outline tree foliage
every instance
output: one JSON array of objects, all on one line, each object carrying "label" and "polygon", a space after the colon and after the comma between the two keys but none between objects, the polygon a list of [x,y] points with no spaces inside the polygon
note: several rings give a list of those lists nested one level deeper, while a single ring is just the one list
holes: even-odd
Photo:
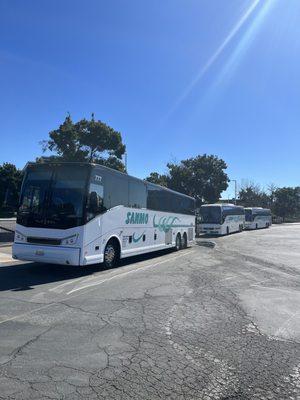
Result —
[{"label": "tree foliage", "polygon": [[65,161],[91,162],[101,164],[118,170],[125,171],[125,167],[122,161],[122,156],[125,152],[125,146],[122,142],[121,133],[116,131],[105,123],[95,119],[93,114],[91,120],[83,119],[74,124],[70,115],[68,115],[58,129],[54,130],[49,133],[49,139],[42,142],[44,151],[48,150],[56,154],[50,158]]},{"label": "tree foliage", "polygon": [[274,201],[273,210],[276,215],[282,217],[283,219],[296,217],[296,216],[300,217],[300,187],[282,187],[284,188],[279,188],[275,190],[274,195]]},{"label": "tree foliage", "polygon": [[4,163],[0,168],[0,206],[1,210],[6,210],[10,211],[16,209],[18,204],[19,194],[22,181],[22,171],[18,170],[14,164],[8,163]]},{"label": "tree foliage", "polygon": [[149,176],[145,179],[149,182],[163,186],[168,187],[168,177],[167,175],[159,174],[156,172],[151,172]]},{"label": "tree foliage", "polygon": [[275,216],[282,217],[284,220],[288,218],[300,218],[300,187],[289,187],[277,188],[274,184],[270,184],[267,191],[261,189],[259,185],[252,183],[246,183],[239,192],[239,203],[245,207],[257,207],[270,208]]},{"label": "tree foliage", "polygon": [[270,201],[270,197],[265,191],[261,189],[259,185],[255,184],[251,182],[244,185],[239,192],[239,203],[245,207],[261,207],[266,208],[270,207],[271,203]]},{"label": "tree foliage", "polygon": [[212,203],[218,201],[222,192],[227,189],[229,180],[228,176],[225,171],[227,167],[225,161],[213,155],[206,155],[206,154],[183,160],[179,164],[174,163],[167,163],[168,171],[167,175],[160,175],[153,171],[146,180],[155,183],[161,184],[177,191],[194,197],[199,205],[205,202]]}]

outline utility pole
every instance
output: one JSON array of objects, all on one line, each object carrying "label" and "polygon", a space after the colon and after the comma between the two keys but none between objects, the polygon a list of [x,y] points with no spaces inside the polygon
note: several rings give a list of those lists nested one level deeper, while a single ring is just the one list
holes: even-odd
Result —
[{"label": "utility pole", "polygon": [[237,200],[237,180],[233,179],[231,181],[235,183],[235,191],[234,202],[236,206]]},{"label": "utility pole", "polygon": [[127,168],[127,152],[125,152],[125,169],[126,173],[128,173]]}]

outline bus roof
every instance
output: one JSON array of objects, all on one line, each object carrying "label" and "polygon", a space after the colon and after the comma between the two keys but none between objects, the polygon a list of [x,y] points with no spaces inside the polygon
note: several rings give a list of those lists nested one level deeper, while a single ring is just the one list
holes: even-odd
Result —
[{"label": "bus roof", "polygon": [[94,163],[82,162],[74,162],[54,161],[47,161],[43,162],[29,162],[25,165],[24,170],[28,167],[30,166],[49,165],[75,165],[90,166],[110,171],[112,173],[121,175],[125,177],[125,176],[131,179],[134,179],[141,182],[158,187],[166,191],[168,191],[175,194],[178,194],[185,197],[195,201],[196,200],[192,197],[187,195],[180,192],[175,191],[166,187],[141,179],[120,171],[107,167],[106,166]]},{"label": "bus roof", "polygon": [[245,207],[245,210],[250,210],[252,211],[259,210],[257,211],[261,210],[265,210],[270,211],[270,210],[269,208],[257,207]]},{"label": "bus roof", "polygon": [[237,207],[241,208],[242,206],[237,205],[230,203],[216,203],[212,204],[205,204],[200,207],[231,207],[233,208]]}]

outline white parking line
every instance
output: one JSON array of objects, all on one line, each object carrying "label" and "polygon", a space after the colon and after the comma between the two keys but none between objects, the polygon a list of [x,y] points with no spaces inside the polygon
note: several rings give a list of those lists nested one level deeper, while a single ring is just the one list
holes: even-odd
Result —
[{"label": "white parking line", "polygon": [[[100,278],[102,283],[103,278],[103,274],[95,273],[90,276],[86,277],[81,277],[71,280],[70,280],[59,285],[49,289],[49,292],[63,293],[63,288],[73,283],[79,282],[82,283],[90,282],[98,278]],[[125,267],[121,267],[123,268],[120,270],[116,269],[110,271],[109,278],[111,278],[112,273],[114,277],[121,274]],[[144,263],[140,262],[139,262],[134,270],[139,269],[145,267],[147,267],[149,264],[144,265]],[[66,294],[70,294],[75,288],[72,289],[72,290]],[[131,264],[126,268],[132,268]],[[94,281],[91,286],[92,286],[96,285]],[[88,287],[91,285],[86,285],[84,286]],[[126,274],[129,272],[127,271],[124,273]],[[106,277],[109,274],[105,274]],[[171,258],[175,258],[177,257],[173,257]],[[133,271],[128,271],[131,272]]]},{"label": "white parking line", "polygon": [[50,288],[49,291],[52,292],[52,291],[54,292],[61,293],[62,291],[61,289],[70,284],[75,283],[73,282],[78,282],[84,279],[84,278],[80,277],[82,278],[77,278],[63,283],[53,288]]},{"label": "white parking line", "polygon": [[10,254],[0,252],[0,263],[16,262],[18,262],[18,260],[14,260],[11,255],[8,255]]},{"label": "white parking line", "polygon": [[[80,292],[64,298],[56,302],[52,302],[39,307],[25,313],[10,317],[1,321],[0,320],[0,324],[11,321],[33,314],[33,313],[56,305],[62,302],[78,297],[82,294],[84,294]],[[172,257],[153,264],[148,265],[143,268],[144,267],[139,267],[139,269],[132,270],[124,273],[119,274],[107,279],[97,283],[97,285],[101,284],[114,278],[121,277],[130,273],[144,271],[144,270],[167,262],[181,257],[189,255],[195,252],[197,250],[193,250],[191,251],[185,252],[182,254],[177,255],[176,257]],[[88,290],[83,293],[88,293],[91,292],[96,289],[97,289],[94,284],[93,287]],[[84,288],[81,288],[77,290],[80,290]]]},{"label": "white parking line", "polygon": [[[177,258],[182,257],[188,254],[191,254],[195,252],[195,250],[192,251],[187,253],[177,255],[177,256],[166,259],[158,262],[154,264],[147,265],[143,267],[139,267],[135,269],[128,271],[122,273],[122,272],[101,280],[94,282],[89,283],[89,284],[78,287],[73,289],[66,294],[69,295],[80,290],[83,290],[87,288],[99,285],[117,278],[123,277],[130,274],[142,271],[172,260]],[[99,278],[96,275],[94,279],[95,279]]]}]

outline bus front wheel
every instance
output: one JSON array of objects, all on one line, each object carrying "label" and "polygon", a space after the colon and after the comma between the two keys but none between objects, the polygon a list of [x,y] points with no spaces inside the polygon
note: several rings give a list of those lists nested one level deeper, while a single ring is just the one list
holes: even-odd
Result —
[{"label": "bus front wheel", "polygon": [[106,268],[112,268],[116,266],[119,260],[120,256],[120,250],[119,245],[116,240],[113,239],[108,242],[105,248],[104,253],[104,264]]},{"label": "bus front wheel", "polygon": [[226,234],[229,235],[229,227],[227,225]]}]

